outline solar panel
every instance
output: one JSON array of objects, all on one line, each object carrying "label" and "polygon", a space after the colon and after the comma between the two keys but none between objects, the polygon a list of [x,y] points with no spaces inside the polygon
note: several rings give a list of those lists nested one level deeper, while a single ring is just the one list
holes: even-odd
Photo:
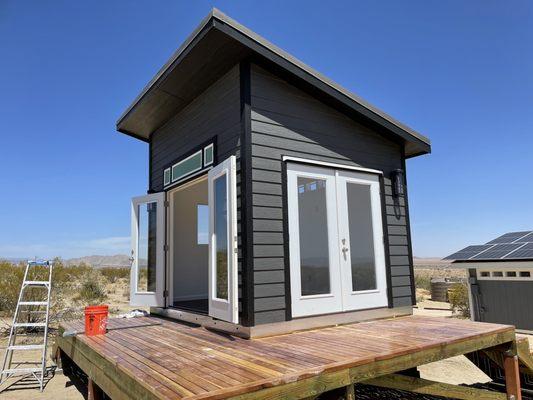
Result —
[{"label": "solar panel", "polygon": [[520,232],[513,232],[507,233],[493,240],[486,243],[487,244],[500,244],[511,243],[523,237],[528,234],[533,233],[532,231],[524,231]]},{"label": "solar panel", "polygon": [[533,258],[533,243],[529,241],[529,243],[522,244],[522,247],[521,247],[509,254],[504,257],[504,259],[512,259],[529,258]]},{"label": "solar panel", "polygon": [[524,244],[518,243],[507,243],[505,244],[497,244],[492,247],[486,251],[483,251],[470,259],[499,259],[512,251],[517,249]]},{"label": "solar panel", "polygon": [[486,250],[492,247],[492,245],[471,245],[455,253],[450,255],[443,259],[456,260],[466,260],[477,254],[482,251]]},{"label": "solar panel", "polygon": [[514,241],[514,243],[518,243],[533,242],[533,232],[530,232],[530,233]]}]

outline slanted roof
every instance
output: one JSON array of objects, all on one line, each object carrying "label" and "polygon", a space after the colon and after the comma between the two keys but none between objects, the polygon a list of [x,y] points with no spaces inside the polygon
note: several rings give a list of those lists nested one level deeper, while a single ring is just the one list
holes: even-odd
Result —
[{"label": "slanted roof", "polygon": [[390,116],[316,71],[216,9],[213,9],[142,91],[117,121],[117,130],[147,142],[149,136],[230,68],[245,58],[256,57],[275,66],[289,76],[352,112],[378,126],[384,131],[404,143],[406,157],[429,153],[431,149],[429,139],[396,120]]},{"label": "slanted roof", "polygon": [[470,245],[463,249],[444,258],[447,260],[453,260],[457,262],[496,261],[501,260],[511,261],[515,260],[533,260],[533,231],[522,231],[518,232],[510,232],[502,235],[482,245]]}]

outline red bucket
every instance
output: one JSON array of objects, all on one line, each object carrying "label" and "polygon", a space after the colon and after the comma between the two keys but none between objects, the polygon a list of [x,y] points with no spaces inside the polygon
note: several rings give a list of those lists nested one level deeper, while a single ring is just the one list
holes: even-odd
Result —
[{"label": "red bucket", "polygon": [[105,334],[107,329],[108,309],[108,305],[104,305],[100,306],[89,306],[85,307],[85,335],[90,336]]}]

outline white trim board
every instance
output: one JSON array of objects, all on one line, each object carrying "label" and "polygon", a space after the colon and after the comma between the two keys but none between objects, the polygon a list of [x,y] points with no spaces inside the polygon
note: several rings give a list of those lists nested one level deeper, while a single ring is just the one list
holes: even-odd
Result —
[{"label": "white trim board", "polygon": [[491,262],[468,262],[462,263],[452,264],[452,266],[461,268],[474,269],[506,269],[533,268],[533,261],[524,261],[502,260]]},{"label": "white trim board", "polygon": [[289,161],[309,164],[328,167],[339,169],[350,170],[369,173],[374,174],[383,175],[383,172],[378,170],[361,167],[328,162],[321,161],[291,156],[283,156],[282,159],[285,162]]}]

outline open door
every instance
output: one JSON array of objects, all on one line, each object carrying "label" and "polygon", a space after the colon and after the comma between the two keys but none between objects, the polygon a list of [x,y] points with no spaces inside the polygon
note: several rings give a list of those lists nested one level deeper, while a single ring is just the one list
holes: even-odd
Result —
[{"label": "open door", "polygon": [[232,156],[210,170],[208,174],[209,229],[209,316],[234,323],[238,323],[238,285],[237,252],[236,171],[236,156]]},{"label": "open door", "polygon": [[130,305],[139,306],[164,306],[164,251],[165,229],[165,211],[164,207],[165,193],[161,192],[153,194],[132,198],[132,206],[131,219],[132,223],[131,238],[131,254]]}]

